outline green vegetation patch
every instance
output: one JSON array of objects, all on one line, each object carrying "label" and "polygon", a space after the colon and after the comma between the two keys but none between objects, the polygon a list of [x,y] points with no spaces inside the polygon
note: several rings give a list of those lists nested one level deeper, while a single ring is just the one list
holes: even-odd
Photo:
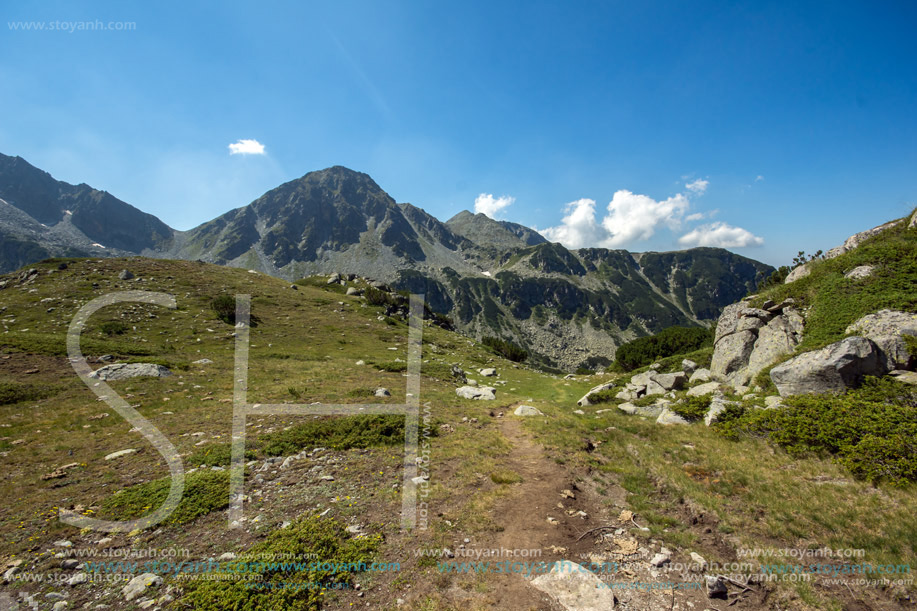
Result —
[{"label": "green vegetation patch", "polygon": [[392,372],[403,372],[407,370],[407,363],[400,361],[394,361],[392,362],[375,363],[372,365],[381,371]]},{"label": "green vegetation patch", "polygon": [[729,420],[718,428],[729,436],[750,436],[764,438],[786,449],[791,455],[802,456],[810,453],[831,455],[854,475],[874,483],[884,481],[898,486],[917,480],[917,389],[890,379],[880,378],[867,378],[862,387],[843,396],[808,395],[786,398],[784,409],[749,410],[742,416]]},{"label": "green vegetation patch", "polygon": [[[289,528],[275,530],[262,542],[255,545],[244,555],[233,562],[233,574],[227,573],[227,581],[211,580],[188,581],[184,601],[188,607],[198,609],[231,609],[235,611],[285,611],[289,609],[317,610],[322,608],[326,590],[337,590],[352,582],[354,575],[369,568],[382,540],[381,535],[349,536],[343,523],[313,515],[294,522]],[[250,580],[234,580],[231,576],[243,573],[249,576]]]},{"label": "green vegetation patch", "polygon": [[528,352],[509,341],[490,336],[482,338],[482,343],[491,349],[496,353],[514,362],[524,362],[529,356]]},{"label": "green vegetation patch", "polygon": [[[210,467],[215,466],[228,466],[231,461],[231,444],[226,443],[224,444],[210,444],[199,449],[186,459],[186,464],[195,467],[203,465]],[[250,450],[246,450],[244,456],[245,460],[252,460],[256,458],[256,454]]]},{"label": "green vegetation patch", "polygon": [[47,387],[42,387],[16,382],[0,382],[0,405],[4,405],[18,403],[24,401],[30,401],[39,400],[55,394],[53,390]]},{"label": "green vegetation patch", "polygon": [[263,436],[260,441],[262,451],[269,456],[293,455],[306,448],[325,447],[338,450],[388,446],[404,443],[404,417],[396,415],[373,415],[369,416],[351,416],[316,419],[304,424]]},{"label": "green vegetation patch", "polygon": [[674,403],[669,407],[672,411],[689,421],[696,421],[702,419],[706,414],[713,399],[712,395],[706,395],[704,396],[694,396],[686,397],[680,402]]},{"label": "green vegetation patch", "polygon": [[615,365],[618,370],[628,372],[643,366],[648,365],[659,359],[698,350],[705,346],[712,345],[713,335],[710,329],[699,327],[671,327],[654,335],[635,339],[617,348]]},{"label": "green vegetation patch", "polygon": [[[213,511],[223,509],[229,505],[229,471],[195,471],[186,475],[184,493],[176,510],[165,520],[164,524],[186,524]],[[102,513],[110,519],[123,520],[134,519],[144,516],[159,507],[167,498],[171,484],[171,477],[165,477],[146,483],[130,487],[116,493],[102,503]]]},{"label": "green vegetation patch", "polygon": [[490,477],[493,482],[497,484],[513,484],[522,482],[523,478],[517,473],[508,469],[499,469],[490,473]]}]

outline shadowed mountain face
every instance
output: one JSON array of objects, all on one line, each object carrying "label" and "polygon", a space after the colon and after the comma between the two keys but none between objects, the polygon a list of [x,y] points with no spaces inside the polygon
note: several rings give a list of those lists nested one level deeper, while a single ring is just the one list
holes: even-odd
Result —
[{"label": "shadowed mountain face", "polygon": [[527,349],[536,363],[567,369],[607,364],[621,342],[674,325],[704,325],[716,319],[723,307],[743,296],[772,271],[771,267],[721,249],[701,248],[681,252],[632,254],[622,250],[590,249],[571,251],[522,226],[463,211],[444,224],[412,204],[398,204],[367,175],[338,166],[311,173],[271,190],[247,206],[233,210],[186,232],[175,232],[159,220],[86,185],[73,186],[57,181],[19,158],[0,157],[0,261],[4,272],[49,255],[98,256],[141,254],[159,257],[200,260],[256,270],[292,280],[313,274],[351,273],[388,282],[394,288],[424,293],[433,310],[452,316],[460,330],[479,338],[491,336],[509,340]]},{"label": "shadowed mountain face", "polygon": [[4,239],[0,251],[0,270],[8,271],[35,260],[35,255],[110,256],[158,251],[168,246],[175,232],[156,217],[141,211],[107,193],[82,184],[76,186],[56,180],[49,174],[31,165],[23,159],[0,154],[0,236]]}]

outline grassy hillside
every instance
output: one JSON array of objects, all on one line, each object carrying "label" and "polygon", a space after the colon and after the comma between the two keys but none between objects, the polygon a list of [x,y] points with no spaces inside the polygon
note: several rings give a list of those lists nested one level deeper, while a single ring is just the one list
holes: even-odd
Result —
[{"label": "grassy hillside", "polygon": [[[60,566],[66,551],[188,550],[189,562],[229,555],[252,561],[286,554],[325,561],[400,563],[399,570],[259,569],[260,583],[320,583],[324,589],[246,588],[242,581],[181,579],[173,574],[128,604],[118,583],[11,582],[2,588],[37,595],[63,591],[71,608],[106,604],[113,608],[138,608],[142,600],[166,608],[335,609],[543,609],[547,602],[517,574],[443,572],[436,557],[416,555],[426,549],[538,548],[543,561],[601,559],[633,563],[615,581],[692,581],[687,575],[648,569],[648,558],[663,545],[674,550],[674,561],[688,563],[692,551],[712,562],[737,562],[740,548],[862,548],[865,561],[917,564],[917,490],[863,483],[825,456],[794,457],[758,438],[728,439],[702,426],[664,427],[600,404],[574,412],[576,399],[613,375],[560,378],[525,368],[462,336],[431,325],[424,326],[420,424],[429,457],[428,524],[409,531],[400,528],[404,422],[392,417],[261,416],[249,418],[244,527],[227,530],[229,444],[231,437],[234,328],[219,319],[210,302],[219,295],[250,294],[258,326],[252,329],[248,400],[266,403],[403,403],[408,325],[334,286],[296,285],[248,271],[204,264],[140,259],[55,260],[36,265],[35,279],[20,285],[12,274],[0,295],[0,495],[0,562],[24,575],[75,575]],[[170,519],[156,528],[124,535],[77,530],[57,520],[60,508],[109,519],[128,519],[149,512],[168,492],[168,468],[146,440],[82,384],[65,358],[65,332],[76,310],[95,296],[126,289],[168,292],[176,297],[176,311],[136,303],[104,308],[89,321],[82,349],[96,368],[98,357],[164,364],[175,374],[166,378],[139,378],[110,384],[177,447],[190,474],[182,503]],[[913,586],[847,587],[818,578],[811,582],[779,581],[732,589],[737,609],[907,608]],[[662,589],[658,592],[621,592],[626,608],[710,607],[704,591]],[[456,397],[452,364],[497,389],[495,401],[470,401]],[[520,403],[537,407],[546,416],[520,420],[511,411]],[[126,448],[139,451],[110,461],[104,457]],[[476,370],[495,366],[497,378],[483,378]],[[125,267],[137,277],[126,282],[117,278]],[[374,397],[377,387],[389,388],[391,397]],[[796,563],[787,558],[759,562]]]}]

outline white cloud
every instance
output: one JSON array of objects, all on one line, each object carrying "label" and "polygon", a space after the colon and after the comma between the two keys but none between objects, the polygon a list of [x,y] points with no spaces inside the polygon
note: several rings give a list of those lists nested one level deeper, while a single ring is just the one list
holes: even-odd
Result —
[{"label": "white cloud", "polygon": [[595,216],[595,201],[591,199],[581,199],[567,204],[564,209],[567,214],[563,217],[561,225],[537,231],[550,241],[559,242],[570,248],[579,248],[598,245],[609,236],[601,225],[596,223]]},{"label": "white cloud", "polygon": [[686,246],[701,246],[731,248],[740,248],[752,246],[760,246],[764,243],[763,239],[740,227],[734,227],[723,222],[716,222],[711,224],[698,227],[679,238],[679,244]]},{"label": "white cloud", "polygon": [[694,213],[692,214],[687,216],[685,219],[686,222],[691,222],[701,220],[705,217],[705,213]]},{"label": "white cloud", "polygon": [[264,145],[253,139],[241,139],[236,142],[228,145],[231,155],[241,154],[244,155],[262,155],[266,154]]},{"label": "white cloud", "polygon": [[539,231],[550,240],[560,242],[569,248],[580,248],[588,246],[596,246],[608,248],[620,248],[632,242],[651,238],[659,225],[665,225],[674,230],[681,226],[682,219],[689,206],[689,200],[681,193],[665,200],[657,201],[645,195],[635,194],[626,190],[618,190],[608,205],[606,214],[600,222],[596,222],[595,201],[590,199],[582,199],[566,204],[565,214],[560,225]]},{"label": "white cloud", "polygon": [[482,213],[492,218],[501,210],[513,204],[515,200],[515,197],[503,196],[495,198],[492,194],[481,193],[475,200],[474,208],[476,213]]},{"label": "white cloud", "polygon": [[695,194],[701,195],[705,192],[709,185],[709,180],[698,179],[691,182],[685,184],[686,188]]},{"label": "white cloud", "polygon": [[764,176],[762,175],[757,175],[754,182],[760,182],[765,180]]}]

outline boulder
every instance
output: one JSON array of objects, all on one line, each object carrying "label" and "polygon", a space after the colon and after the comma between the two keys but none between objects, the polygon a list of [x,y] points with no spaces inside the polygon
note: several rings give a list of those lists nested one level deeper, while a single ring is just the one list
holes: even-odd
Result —
[{"label": "boulder", "polygon": [[698,368],[698,364],[691,360],[687,359],[683,359],[682,364],[681,362],[682,370],[686,376],[692,375]]},{"label": "boulder", "polygon": [[862,265],[854,268],[844,274],[845,279],[858,280],[864,279],[872,275],[875,267],[870,265]]},{"label": "boulder", "polygon": [[463,398],[475,400],[495,400],[495,389],[491,387],[483,387],[463,386],[456,389],[456,394]]},{"label": "boulder", "polygon": [[897,381],[907,384],[913,385],[917,385],[917,372],[900,370],[891,372],[891,375],[894,376]]},{"label": "boulder", "polygon": [[651,380],[667,391],[674,390],[679,390],[683,388],[688,377],[682,372],[675,372],[677,373],[655,374]]},{"label": "boulder", "polygon": [[374,396],[378,398],[382,398],[391,396],[390,391],[385,388],[381,387],[374,390]]},{"label": "boulder", "polygon": [[163,581],[161,577],[153,573],[143,573],[130,580],[127,585],[122,588],[122,593],[126,601],[130,601],[143,593],[147,588],[160,585]]},{"label": "boulder", "polygon": [[628,414],[648,417],[652,418],[656,418],[672,403],[665,399],[658,399],[654,404],[646,406],[637,406],[629,402],[618,405],[618,409]]},{"label": "boulder", "polygon": [[818,394],[833,392],[841,392],[858,385],[865,375],[882,375],[886,370],[878,348],[869,339],[854,336],[846,338],[819,350],[803,353],[773,368],[769,373],[781,396],[813,393]]},{"label": "boulder", "polygon": [[788,284],[800,279],[807,277],[811,272],[809,264],[805,263],[800,265],[795,268],[789,273],[785,279],[784,283]]},{"label": "boulder", "polygon": [[606,586],[601,579],[586,568],[573,562],[567,560],[553,563],[550,572],[540,574],[530,582],[533,587],[547,595],[564,609],[570,611],[607,611],[615,608],[614,590]]},{"label": "boulder", "polygon": [[493,377],[497,375],[496,369],[494,368],[485,368],[479,370],[480,375],[484,377]]},{"label": "boulder", "polygon": [[913,215],[911,217],[908,226],[909,229],[917,228],[917,211],[915,211]]},{"label": "boulder", "polygon": [[917,336],[917,314],[885,309],[862,317],[846,328],[845,332],[863,336],[875,343],[881,352],[887,370],[908,369],[913,364],[913,360],[902,337],[904,335]]},{"label": "boulder", "polygon": [[727,401],[721,397],[714,397],[704,417],[704,422],[706,426],[710,426],[718,421],[720,416],[725,412],[727,407],[735,403]]},{"label": "boulder", "polygon": [[135,453],[139,450],[131,448],[112,453],[105,456],[105,460],[112,460]]},{"label": "boulder", "polygon": [[534,407],[526,405],[520,405],[513,413],[517,416],[527,417],[530,416],[542,416],[544,415],[541,411]]},{"label": "boulder", "polygon": [[721,576],[711,575],[704,575],[707,595],[710,598],[727,598],[728,590],[725,580]]},{"label": "boulder", "polygon": [[687,391],[687,396],[702,396],[714,393],[720,389],[720,383],[715,381],[699,385],[692,388]]},{"label": "boulder", "polygon": [[129,280],[134,278],[135,277],[133,273],[126,269],[123,269],[119,274],[119,279],[123,281]]},{"label": "boulder", "polygon": [[650,380],[646,386],[645,395],[663,395],[667,392],[665,388],[654,380]]},{"label": "boulder", "polygon": [[699,368],[692,373],[689,380],[689,384],[693,384],[707,382],[711,381],[711,373],[709,369],[703,368]]},{"label": "boulder", "polygon": [[140,363],[123,364],[123,363],[104,366],[96,370],[89,375],[90,378],[106,381],[111,380],[121,380],[139,377],[167,377],[172,375],[171,371],[167,368],[158,364]]},{"label": "boulder", "polygon": [[743,384],[745,380],[735,380],[735,378],[748,378],[740,372],[746,367],[758,336],[756,332],[749,330],[742,330],[725,336],[716,342],[710,368],[713,377],[736,384]]},{"label": "boulder", "polygon": [[361,289],[360,289],[353,287],[348,287],[346,291],[346,295],[351,296],[360,296],[365,292]]},{"label": "boulder", "polygon": [[684,418],[668,408],[664,408],[657,418],[656,424],[665,425],[686,424],[690,423]]},{"label": "boulder", "polygon": [[799,317],[795,312],[776,317],[760,330],[742,377],[744,381],[751,381],[762,370],[782,356],[792,353],[801,340],[801,333],[797,333],[797,329],[801,329],[801,321],[798,327],[795,322],[790,320],[790,315]]}]

